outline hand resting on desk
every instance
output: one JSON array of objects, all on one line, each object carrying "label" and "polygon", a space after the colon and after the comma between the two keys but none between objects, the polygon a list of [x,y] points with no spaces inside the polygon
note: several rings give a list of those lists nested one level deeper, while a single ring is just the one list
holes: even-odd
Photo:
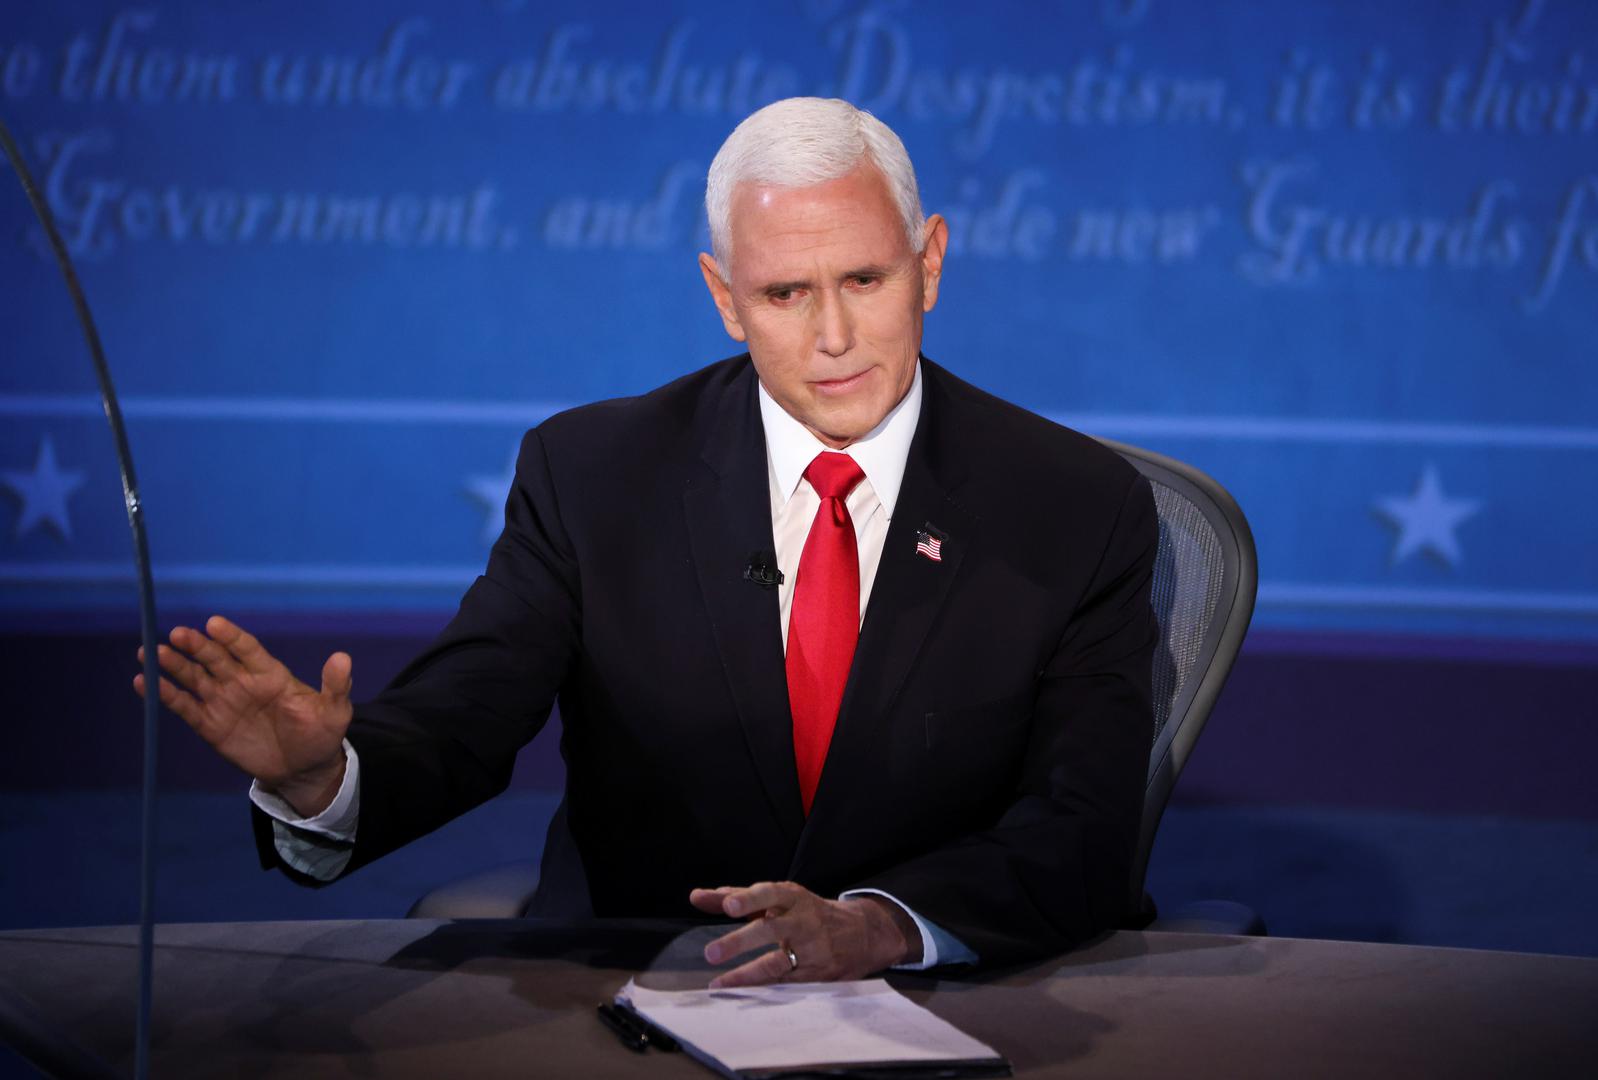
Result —
[{"label": "hand resting on desk", "polygon": [[[793,882],[762,882],[751,886],[693,890],[689,900],[699,911],[747,919],[747,924],[718,938],[705,947],[706,962],[718,964],[763,946],[776,946],[710,982],[712,989],[778,982],[810,982],[860,978],[900,963],[920,961],[921,935],[907,913],[894,902],[875,896],[862,896],[840,901],[827,900]],[[790,962],[789,949],[799,962],[797,968]]]}]

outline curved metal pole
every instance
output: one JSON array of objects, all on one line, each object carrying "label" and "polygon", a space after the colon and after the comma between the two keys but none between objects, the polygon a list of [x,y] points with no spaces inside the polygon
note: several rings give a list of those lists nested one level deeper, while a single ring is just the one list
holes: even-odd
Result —
[{"label": "curved metal pole", "polygon": [[71,297],[94,365],[105,412],[113,434],[137,569],[145,680],[141,816],[140,899],[135,1076],[143,1080],[149,1075],[150,1021],[153,981],[153,923],[156,779],[159,685],[153,582],[143,512],[124,422],[95,323],[73,266],[47,204],[27,168],[9,130],[0,121],[0,142],[46,235]]}]

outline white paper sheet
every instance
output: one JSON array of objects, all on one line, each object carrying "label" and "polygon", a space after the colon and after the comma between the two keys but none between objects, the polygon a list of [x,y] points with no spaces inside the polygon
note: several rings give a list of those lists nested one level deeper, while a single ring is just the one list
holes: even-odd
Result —
[{"label": "white paper sheet", "polygon": [[672,1035],[709,1064],[733,1071],[788,1069],[825,1065],[999,1060],[997,1052],[898,993],[882,979],[846,982],[781,984],[740,989],[672,991],[649,990],[630,981],[616,996],[657,1026]]}]

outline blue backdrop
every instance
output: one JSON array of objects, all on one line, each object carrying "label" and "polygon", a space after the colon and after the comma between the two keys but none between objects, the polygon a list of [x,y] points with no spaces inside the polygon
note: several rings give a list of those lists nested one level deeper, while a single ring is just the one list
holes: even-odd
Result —
[{"label": "blue backdrop", "polygon": [[[926,353],[978,384],[1063,422],[1193,460],[1234,490],[1255,527],[1263,567],[1258,624],[1276,627],[1598,641],[1598,363],[1598,6],[1576,0],[1342,0],[1278,5],[1242,0],[1083,0],[771,5],[607,2],[79,3],[9,4],[0,16],[0,112],[27,150],[84,276],[121,387],[144,483],[159,584],[169,607],[310,613],[448,610],[479,568],[496,531],[519,432],[560,407],[645,390],[732,352],[693,263],[707,243],[700,201],[707,163],[736,120],[767,101],[799,92],[847,96],[896,127],[918,165],[925,206],[948,216],[953,237],[941,305],[927,324]],[[132,607],[128,536],[104,427],[66,299],[19,193],[0,190],[0,291],[6,297],[0,394],[0,604],[13,622]]]}]

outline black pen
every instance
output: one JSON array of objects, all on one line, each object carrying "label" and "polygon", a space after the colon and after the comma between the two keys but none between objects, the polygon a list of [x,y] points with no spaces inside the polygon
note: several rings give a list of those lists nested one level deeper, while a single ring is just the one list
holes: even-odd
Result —
[{"label": "black pen", "polygon": [[678,1051],[679,1045],[675,1039],[649,1021],[641,1014],[627,1003],[617,1002],[614,1007],[615,1011],[633,1026],[643,1032],[650,1046],[662,1051]]},{"label": "black pen", "polygon": [[600,1021],[613,1031],[624,1046],[635,1052],[642,1053],[646,1051],[649,1045],[649,1039],[646,1032],[632,1022],[613,1005],[602,1003],[597,1006],[597,1011]]}]

